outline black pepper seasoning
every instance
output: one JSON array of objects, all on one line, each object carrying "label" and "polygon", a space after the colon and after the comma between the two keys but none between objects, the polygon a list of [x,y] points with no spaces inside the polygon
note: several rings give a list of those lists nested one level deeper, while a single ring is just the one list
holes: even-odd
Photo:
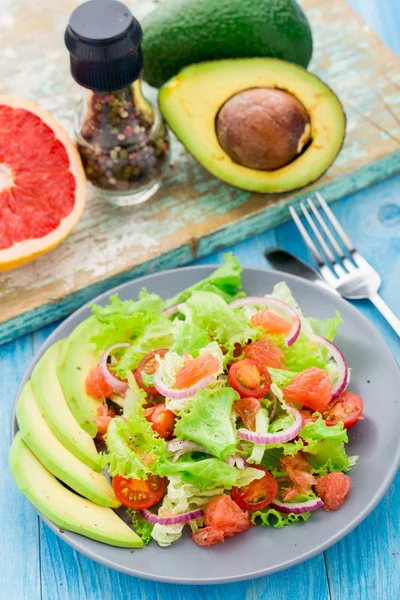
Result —
[{"label": "black pepper seasoning", "polygon": [[158,109],[150,104],[143,96],[140,81],[140,74],[143,67],[143,59],[140,45],[142,37],[142,29],[127,7],[114,0],[92,0],[80,6],[72,14],[64,37],[71,57],[71,72],[75,80],[87,90],[86,102],[81,103],[76,124],[77,144],[88,180],[110,201],[119,205],[133,205],[145,201],[158,190],[169,160],[169,144],[166,130]]}]

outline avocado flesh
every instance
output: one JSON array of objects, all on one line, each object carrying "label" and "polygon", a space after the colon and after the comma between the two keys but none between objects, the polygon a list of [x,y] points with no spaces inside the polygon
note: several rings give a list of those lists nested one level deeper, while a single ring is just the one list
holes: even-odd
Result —
[{"label": "avocado flesh", "polygon": [[117,507],[121,504],[116,497],[112,487],[103,474],[95,471],[82,462],[63,445],[55,436],[47,424],[41,412],[38,404],[34,396],[30,382],[28,382],[23,389],[17,404],[16,414],[21,436],[24,442],[40,461],[53,475],[83,496],[102,506]]},{"label": "avocado flesh", "polygon": [[143,27],[144,79],[151,85],[159,87],[183,68],[191,64],[213,60],[254,57],[272,57],[289,61],[307,67],[311,58],[313,45],[311,30],[306,17],[300,6],[293,0],[168,0],[160,4],[141,21]]},{"label": "avocado flesh", "polygon": [[36,366],[31,377],[31,383],[35,398],[45,419],[48,426],[60,442],[79,459],[94,470],[100,471],[101,467],[98,463],[98,453],[93,438],[79,424],[72,413],[65,399],[64,394],[56,373],[57,363],[64,340],[61,340],[49,348]]},{"label": "avocado flesh", "polygon": [[97,410],[101,404],[101,400],[89,396],[86,392],[86,379],[90,371],[99,364],[101,354],[90,340],[100,329],[101,325],[93,315],[78,325],[65,341],[61,350],[57,367],[57,375],[67,403],[76,420],[84,430],[94,437],[98,431],[95,422]]},{"label": "avocado flesh", "polygon": [[[272,193],[285,192],[302,187],[318,179],[334,161],[342,145],[345,133],[345,117],[342,106],[335,94],[322,81],[299,66],[275,59],[256,58],[208,62],[186,67],[160,90],[159,101],[162,112],[169,126],[192,155],[212,174],[231,185],[250,191]],[[258,87],[278,88],[293,94],[304,106],[310,119],[311,133],[311,143],[296,159],[284,167],[271,171],[264,171],[247,168],[233,161],[220,145],[216,132],[215,123],[218,112],[228,99],[244,90]]]},{"label": "avocado flesh", "polygon": [[9,468],[21,493],[25,495],[38,511],[60,528],[74,532],[98,541],[115,546],[133,548],[138,548],[144,546],[141,538],[121,520],[111,508],[100,506],[72,492],[62,485],[41,463],[23,442],[21,435],[17,433],[12,444],[9,457]]}]

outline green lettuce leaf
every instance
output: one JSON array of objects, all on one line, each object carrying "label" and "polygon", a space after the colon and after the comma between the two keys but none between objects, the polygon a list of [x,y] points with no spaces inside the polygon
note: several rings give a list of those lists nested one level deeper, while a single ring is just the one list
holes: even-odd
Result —
[{"label": "green lettuce leaf", "polygon": [[245,345],[248,341],[253,341],[263,335],[261,328],[256,328],[252,327],[244,311],[240,310],[234,310],[219,296],[213,293],[207,292],[195,291],[187,301],[186,305],[193,323],[201,329],[205,331],[221,345],[225,351],[225,365],[232,357],[237,344]]},{"label": "green lettuce leaf", "polygon": [[112,476],[119,474],[128,478],[141,479],[146,479],[149,473],[157,473],[159,460],[166,454],[166,443],[163,439],[158,437],[152,429],[150,423],[145,419],[143,405],[146,400],[146,394],[136,384],[131,375],[129,381],[130,388],[126,393],[124,409],[124,418],[116,418],[111,421],[105,439],[108,451],[106,454],[100,454],[100,464],[104,467],[108,467]]},{"label": "green lettuce leaf", "polygon": [[272,382],[280,388],[283,388],[287,386],[297,374],[296,372],[268,367],[268,370],[270,374]]},{"label": "green lettuce leaf", "polygon": [[304,440],[306,444],[303,451],[307,454],[307,459],[311,466],[313,474],[323,475],[333,471],[348,471],[355,463],[358,457],[348,457],[346,453],[344,443],[348,441],[347,431],[341,422],[333,426],[327,426],[320,413],[313,413],[317,417],[317,421],[307,423],[299,433],[299,437]]},{"label": "green lettuce leaf", "polygon": [[300,437],[308,442],[311,440],[336,440],[346,442],[348,441],[347,432],[342,422],[340,422],[332,426],[328,426],[320,413],[315,413],[313,415],[318,417],[315,422],[308,422],[301,430],[299,434]]},{"label": "green lettuce leaf", "polygon": [[166,302],[166,307],[168,307],[185,302],[191,296],[194,291],[202,291],[211,292],[220,296],[227,302],[229,302],[238,297],[246,295],[240,292],[242,286],[241,277],[242,269],[239,260],[230,253],[224,255],[225,263],[219,267],[207,278],[198,282],[192,286],[184,290]]},{"label": "green lettuce leaf", "polygon": [[294,417],[290,414],[283,412],[275,418],[268,428],[268,433],[274,433],[288,429],[292,425],[294,421]]},{"label": "green lettuce leaf", "polygon": [[149,544],[152,539],[152,533],[154,525],[150,523],[142,517],[139,511],[128,509],[126,512],[132,522],[132,526],[135,532],[142,540],[145,545]]},{"label": "green lettuce leaf", "polygon": [[131,345],[125,352],[120,359],[112,368],[117,377],[125,379],[128,372],[132,372],[138,365],[144,356],[156,349],[168,348],[173,344],[174,338],[174,327],[172,322],[162,314],[153,317],[153,320],[144,327],[141,333],[136,339],[132,341]]},{"label": "green lettuce leaf", "polygon": [[309,316],[308,321],[312,328],[315,333],[322,336],[332,342],[337,332],[338,327],[344,322],[338,310],[335,317],[329,318],[322,320],[310,317]]},{"label": "green lettuce leaf", "polygon": [[165,459],[159,466],[158,474],[162,476],[168,476],[180,474],[184,482],[198,487],[203,490],[218,483],[226,489],[230,489],[237,484],[239,474],[239,469],[229,466],[225,461],[218,458],[208,458],[199,460],[195,460],[186,456],[179,459],[174,463]]},{"label": "green lettuce leaf", "polygon": [[104,349],[115,344],[132,340],[141,334],[145,328],[154,318],[160,314],[164,306],[163,300],[156,294],[149,294],[144,288],[139,294],[139,300],[120,300],[117,293],[110,297],[110,303],[106,306],[101,306],[97,304],[92,304],[92,311],[94,315],[103,326],[100,332],[93,336],[91,340],[100,349]]},{"label": "green lettuce leaf", "polygon": [[240,399],[238,393],[229,387],[215,389],[206,388],[199,391],[191,403],[187,411],[178,421],[175,428],[175,433],[178,438],[197,442],[212,452],[216,457],[223,458],[236,452],[236,432],[231,417],[233,401]]},{"label": "green lettuce leaf", "polygon": [[272,526],[276,528],[280,528],[294,524],[302,521],[306,521],[310,518],[311,514],[310,512],[296,515],[295,513],[285,514],[271,508],[268,508],[263,511],[254,511],[251,515],[251,520],[253,524],[264,526]]},{"label": "green lettuce leaf", "polygon": [[275,374],[275,378],[281,377],[280,382],[274,381],[282,388],[290,382],[285,379],[293,376],[293,372],[299,372],[311,367],[315,367],[325,369],[327,362],[319,344],[313,341],[302,332],[299,337],[293,345],[288,347],[284,340],[284,336],[272,335],[268,336],[271,342],[280,347],[284,353],[285,357],[285,363],[288,370],[286,376],[283,370],[277,373],[275,372],[279,370],[272,370]]},{"label": "green lettuce leaf", "polygon": [[340,471],[347,472],[353,467],[358,457],[348,457],[345,450],[344,443],[339,440],[328,439],[326,440],[315,441],[312,443],[308,444],[304,450],[307,454],[307,459],[311,466],[313,474],[323,475],[335,471]]},{"label": "green lettuce leaf", "polygon": [[195,359],[199,354],[200,349],[204,348],[212,341],[207,332],[201,329],[191,322],[185,321],[175,321],[175,325],[176,329],[175,334],[175,339],[170,349],[171,351],[183,356],[185,350]]},{"label": "green lettuce leaf", "polygon": [[279,460],[285,456],[297,454],[300,451],[304,450],[305,446],[303,440],[297,439],[297,440],[280,444],[268,445],[264,453],[261,463],[261,465],[269,471],[276,478],[284,476],[285,472],[282,468]]}]

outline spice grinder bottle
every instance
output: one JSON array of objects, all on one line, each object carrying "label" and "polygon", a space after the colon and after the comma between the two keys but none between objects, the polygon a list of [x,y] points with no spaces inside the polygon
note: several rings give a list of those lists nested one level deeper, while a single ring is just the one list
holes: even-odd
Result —
[{"label": "spice grinder bottle", "polygon": [[85,94],[77,109],[75,130],[77,145],[88,180],[107,201],[120,206],[136,205],[149,199],[158,189],[169,162],[169,143],[166,129],[157,106],[151,104],[142,93],[140,77],[143,66],[143,57],[141,47],[142,32],[140,24],[125,5],[115,0],[91,0],[75,8],[65,33],[65,42],[70,54],[71,73],[76,82],[86,89]]}]

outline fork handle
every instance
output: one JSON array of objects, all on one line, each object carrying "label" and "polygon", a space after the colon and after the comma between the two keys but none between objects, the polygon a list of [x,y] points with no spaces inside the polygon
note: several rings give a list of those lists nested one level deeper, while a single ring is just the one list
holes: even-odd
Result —
[{"label": "fork handle", "polygon": [[400,338],[400,320],[393,312],[388,306],[379,294],[370,297],[369,299],[375,306],[391,326]]}]

